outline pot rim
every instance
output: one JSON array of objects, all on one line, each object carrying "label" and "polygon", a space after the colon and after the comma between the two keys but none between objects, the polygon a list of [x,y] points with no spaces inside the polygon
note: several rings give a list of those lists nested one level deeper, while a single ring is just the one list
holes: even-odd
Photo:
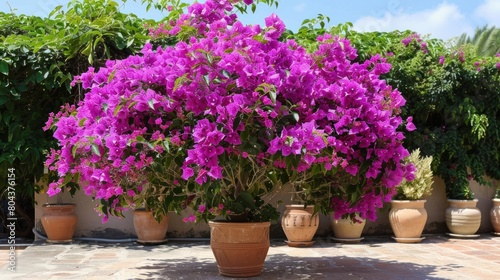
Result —
[{"label": "pot rim", "polygon": [[412,200],[406,199],[408,200],[392,200],[389,202],[394,203],[400,203],[415,202],[423,202],[421,201],[425,202],[427,201],[426,199],[422,199]]},{"label": "pot rim", "polygon": [[[304,205],[305,204],[288,204],[284,206],[287,207],[299,207],[304,208]],[[314,208],[314,205],[307,205],[305,208]]]},{"label": "pot rim", "polygon": [[474,199],[464,199],[466,200],[458,199],[446,199],[449,201],[453,201],[464,202],[468,202],[466,201],[470,202],[473,201],[478,202],[478,199],[476,198]]},{"label": "pot rim", "polygon": [[232,227],[246,226],[255,225],[260,226],[258,225],[265,226],[271,225],[271,222],[240,222],[222,221],[208,221],[208,224],[211,225],[215,225],[224,224],[229,226]]},{"label": "pot rim", "polygon": [[45,203],[41,206],[44,207],[57,207],[57,206],[61,207],[72,206],[76,206],[76,204],[74,203]]}]

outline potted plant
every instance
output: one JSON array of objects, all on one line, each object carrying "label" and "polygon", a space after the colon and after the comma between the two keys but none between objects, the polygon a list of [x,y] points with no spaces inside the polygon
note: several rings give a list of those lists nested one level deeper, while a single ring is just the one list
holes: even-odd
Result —
[{"label": "potted plant", "polygon": [[319,226],[319,216],[317,210],[315,210],[315,203],[311,201],[307,201],[308,196],[307,189],[302,189],[298,183],[296,182],[300,180],[293,180],[297,183],[292,185],[292,193],[291,197],[292,203],[285,205],[285,210],[282,215],[281,222],[282,228],[287,238],[287,245],[293,247],[308,247],[314,244],[313,238]]},{"label": "potted plant", "polygon": [[497,184],[497,186],[494,198],[492,199],[493,203],[493,206],[490,211],[490,218],[493,229],[493,234],[498,235],[500,235],[500,188]]},{"label": "potted plant", "polygon": [[[58,172],[60,179],[50,184],[49,194],[55,195],[71,180],[80,181],[84,191],[98,202],[97,210],[102,214],[104,223],[110,215],[121,216],[126,209],[144,207],[150,208],[158,220],[169,210],[177,211],[188,205],[194,208],[202,219],[208,220],[219,214],[230,219],[236,233],[249,224],[251,232],[265,239],[250,243],[252,248],[258,249],[257,260],[262,263],[250,266],[250,275],[260,274],[269,245],[269,221],[277,221],[279,214],[275,207],[265,201],[265,195],[279,184],[275,157],[266,152],[266,146],[278,130],[278,124],[285,121],[288,110],[281,107],[291,105],[279,100],[274,87],[258,78],[251,68],[240,68],[240,64],[248,65],[246,58],[258,66],[260,55],[274,47],[247,36],[251,31],[253,35],[268,35],[246,26],[239,38],[253,41],[264,47],[252,61],[253,51],[249,53],[244,45],[225,39],[214,45],[203,38],[209,36],[200,26],[199,43],[194,37],[166,50],[159,48],[154,51],[149,43],[139,55],[116,61],[109,61],[98,70],[92,69],[75,78],[73,85],[79,85],[87,92],[78,107],[71,107],[51,116],[47,126],[54,128],[54,136],[59,142],[60,148],[51,152],[46,165]],[[226,36],[242,27],[240,22],[230,31],[225,25],[234,21],[223,12],[231,4],[206,1],[213,9],[210,15],[227,22],[218,22],[221,31],[218,35]],[[238,58],[238,51],[226,52],[232,45],[239,46],[247,55]],[[191,25],[203,24],[207,19],[206,15],[193,18]],[[278,36],[267,30],[270,41],[277,42]],[[198,4],[194,4],[191,12],[200,12]],[[278,82],[280,76],[271,76],[267,78]],[[184,31],[192,31],[193,26],[187,26]],[[230,66],[235,62],[239,63],[235,69]],[[212,240],[218,239],[213,233]],[[187,22],[179,20],[179,25]]]},{"label": "potted plant", "polygon": [[[349,40],[324,34],[321,27],[312,30],[309,21],[297,34],[289,35],[295,40],[309,42],[318,49],[313,53],[319,69],[313,67],[316,79],[327,84],[327,89],[313,96],[303,97],[297,104],[303,103],[306,110],[300,110],[298,114],[299,121],[294,129],[288,129],[286,134],[281,138],[276,149],[286,150],[291,137],[309,140],[309,145],[302,146],[301,161],[286,165],[293,171],[307,170],[308,177],[300,179],[300,193],[304,195],[304,200],[315,206],[315,210],[332,216],[332,225],[343,218],[348,219],[346,224],[361,223],[365,219],[375,220],[377,211],[396,194],[396,188],[403,178],[411,179],[411,165],[403,161],[410,154],[402,144],[405,137],[404,131],[412,131],[416,129],[409,115],[405,121],[401,116],[405,100],[400,92],[381,78],[388,74],[391,67],[387,60],[379,55],[370,55],[366,61],[358,60],[357,52]],[[310,36],[314,32],[318,32],[318,42],[310,42]],[[304,138],[311,135],[319,137]],[[359,240],[360,232],[355,239]]]},{"label": "potted plant", "polygon": [[[246,26],[237,21],[230,1],[207,1],[203,4],[195,3],[179,19],[159,28],[153,33],[180,38],[174,46],[154,49],[148,43],[140,54],[116,61],[109,61],[98,71],[91,69],[75,79],[88,92],[75,111],[57,121],[55,135],[62,148],[52,153],[54,167],[62,178],[53,185],[53,192],[64,186],[65,178],[75,176],[85,183],[83,190],[100,202],[98,209],[105,215],[121,215],[124,210],[138,205],[137,199],[145,188],[153,186],[151,196],[157,204],[151,206],[154,212],[191,207],[195,212],[186,221],[208,221],[211,228],[211,245],[221,274],[229,276],[254,276],[261,273],[269,245],[269,225],[280,217],[276,207],[269,199],[271,192],[282,185],[292,183],[303,174],[328,173],[331,179],[338,172],[352,175],[358,183],[343,187],[329,182],[320,199],[322,207],[330,208],[331,196],[324,196],[330,189],[343,191],[344,197],[332,207],[342,215],[354,211],[370,216],[380,201],[392,195],[391,191],[405,175],[407,169],[401,160],[409,153],[400,145],[404,134],[395,131],[404,121],[397,115],[404,101],[397,90],[393,90],[376,77],[390,68],[377,57],[362,64],[352,63],[357,54],[347,41],[327,35],[319,39],[319,50],[310,54],[294,42],[279,39],[285,28],[283,22],[275,15],[266,18],[266,27]],[[173,168],[164,179],[155,169]],[[334,67],[337,62],[349,67],[348,74]],[[242,236],[246,246],[237,243]],[[363,150],[350,149],[349,144]],[[140,199],[141,204],[147,203],[148,199]],[[235,266],[234,261],[246,262]],[[361,101],[350,97],[359,95]],[[360,112],[367,113],[358,120]],[[374,88],[367,92],[364,87]],[[255,261],[247,260],[254,255]],[[411,118],[406,123],[411,127]]]},{"label": "potted plant", "polygon": [[[232,9],[231,4],[208,1],[204,4],[195,4],[180,18],[189,20],[175,22],[173,26],[167,26],[159,33],[173,35],[180,31],[196,28],[197,34],[186,43],[182,42],[160,55],[175,60],[188,54],[194,61],[184,65],[180,73],[175,73],[169,101],[178,106],[179,116],[186,116],[188,133],[185,141],[188,155],[184,161],[182,179],[193,184],[183,184],[194,213],[185,220],[211,220],[216,217],[231,221],[230,226],[240,231],[243,226],[233,223],[237,221],[251,222],[275,220],[278,216],[275,207],[265,202],[266,195],[275,187],[286,184],[301,184],[303,174],[329,173],[328,179],[347,173],[348,181],[337,179],[317,187],[310,184],[300,186],[309,193],[314,192],[323,194],[313,198],[322,201],[315,209],[335,209],[341,216],[356,212],[373,218],[379,203],[392,196],[397,185],[406,174],[406,166],[402,161],[408,153],[401,143],[404,136],[400,129],[405,123],[398,114],[405,101],[399,93],[377,77],[390,70],[390,66],[379,55],[363,63],[354,63],[356,52],[347,41],[326,34],[318,39],[319,49],[310,54],[294,42],[278,40],[284,29],[283,23],[274,15],[266,18],[266,28],[244,26],[231,14],[228,22],[226,12]],[[210,221],[213,247],[220,249],[217,238],[221,231],[214,221]],[[335,204],[325,193],[342,193]],[[233,276],[230,269],[224,270],[219,262],[221,274]],[[405,124],[408,130],[414,129],[409,117]],[[340,71],[333,65],[341,65],[347,71]],[[146,56],[154,60],[154,53],[147,52]],[[224,17],[224,24],[218,21]],[[234,234],[221,234],[226,237]]]},{"label": "potted plant", "polygon": [[398,242],[407,243],[416,243],[424,239],[421,236],[427,220],[427,212],[424,206],[426,201],[421,198],[428,196],[432,193],[433,175],[431,168],[432,156],[424,157],[420,157],[420,150],[416,148],[405,161],[412,164],[415,168],[413,180],[403,180],[397,189],[397,193],[391,201],[391,209],[389,213],[389,220],[393,231],[395,235],[394,239]]},{"label": "potted plant", "polygon": [[[130,93],[116,91],[114,95],[107,95],[102,92],[123,84],[125,77],[118,77],[105,87],[97,88],[89,92],[78,107],[66,105],[56,114],[51,115],[45,129],[53,128],[54,136],[59,142],[60,148],[51,150],[46,162],[50,171],[57,172],[58,177],[49,184],[47,193],[51,196],[55,195],[72,183],[78,183],[87,195],[98,201],[97,211],[103,216],[102,221],[106,222],[109,215],[122,216],[124,210],[145,208],[154,215],[158,223],[167,218],[168,211],[181,211],[185,196],[179,193],[180,188],[176,179],[180,173],[180,167],[174,163],[183,155],[184,151],[174,145],[156,131],[165,125],[151,120],[149,112],[142,111],[140,105],[133,107],[138,101],[133,98],[140,98],[138,94],[126,95]],[[92,67],[89,72],[75,78],[74,84],[81,83],[84,90],[101,83],[99,79],[100,72],[94,80]],[[139,241],[150,242],[164,242],[165,233],[163,237],[152,240],[139,235]],[[113,113],[107,110],[108,103],[114,105]],[[104,73],[108,68],[101,68]]]},{"label": "potted plant", "polygon": [[455,237],[478,237],[477,232],[481,223],[481,212],[477,207],[478,200],[475,197],[470,188],[470,179],[472,179],[472,175],[468,175],[464,179],[464,170],[468,174],[468,169],[464,164],[460,164],[453,162],[448,170],[445,171],[446,173],[442,175],[445,182],[447,199],[449,206],[445,211],[446,224],[449,231],[448,235]]},{"label": "potted plant", "polygon": [[[62,192],[56,195],[56,203],[44,203],[42,206],[43,214],[40,220],[47,237],[46,241],[50,243],[67,243],[72,242],[78,220],[78,218],[75,212],[76,204],[74,203],[64,203],[62,198],[63,194]],[[46,169],[44,175],[36,182],[36,186],[40,189],[41,192],[46,191],[50,181],[54,180],[57,176],[54,171],[50,171]],[[68,191],[72,197],[79,188],[78,183],[70,180],[62,191]]]}]

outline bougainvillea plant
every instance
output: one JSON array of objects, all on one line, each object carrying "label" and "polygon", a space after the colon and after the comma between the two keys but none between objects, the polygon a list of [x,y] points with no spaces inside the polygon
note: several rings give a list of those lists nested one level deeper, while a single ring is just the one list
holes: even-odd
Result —
[{"label": "bougainvillea plant", "polygon": [[[374,218],[375,210],[395,194],[395,188],[405,176],[410,177],[407,166],[402,161],[409,153],[402,146],[404,122],[399,115],[404,100],[398,92],[377,77],[390,70],[390,65],[377,56],[361,64],[351,62],[356,56],[356,50],[345,40],[327,35],[318,38],[320,48],[311,54],[292,40],[282,41],[280,37],[285,29],[283,22],[274,14],[265,19],[266,27],[243,25],[232,11],[232,0],[207,0],[204,4],[196,3],[177,19],[155,31],[155,35],[174,36],[181,39],[175,46],[155,49],[148,44],[140,54],[123,60],[111,61],[98,71],[91,69],[76,79],[87,92],[84,99],[75,110],[59,116],[56,121],[48,124],[53,127],[61,148],[52,152],[47,164],[61,176],[60,180],[51,184],[49,194],[56,194],[65,183],[78,177],[86,194],[96,198],[105,214],[118,214],[137,203],[137,196],[147,190],[153,207],[179,208],[185,205],[193,208],[194,214],[184,220],[191,221],[208,220],[218,216],[245,221],[272,221],[280,218],[276,208],[268,202],[267,197],[273,189],[305,176],[303,187],[318,188],[312,184],[315,178],[323,178],[321,199],[340,216],[359,211],[363,217]],[[406,125],[410,131],[414,128],[409,118]]]}]

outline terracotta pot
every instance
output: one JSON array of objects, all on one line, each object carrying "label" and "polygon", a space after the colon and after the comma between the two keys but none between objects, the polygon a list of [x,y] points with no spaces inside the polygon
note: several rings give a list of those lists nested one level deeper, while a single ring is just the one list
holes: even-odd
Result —
[{"label": "terracotta pot", "polygon": [[495,233],[500,234],[500,199],[496,198],[497,199],[492,199],[493,203],[493,206],[491,210],[490,211],[490,218],[493,229]]},{"label": "terracotta pot", "polygon": [[357,213],[356,215],[356,219],[361,221],[361,223],[355,222],[348,218],[342,218],[338,220],[334,220],[334,213],[331,216],[332,223],[331,224],[334,237],[338,239],[347,239],[345,240],[352,239],[357,240],[361,239],[361,236],[367,220],[361,218]]},{"label": "terracotta pot", "polygon": [[160,223],[156,220],[150,211],[140,210],[134,210],[133,219],[134,228],[137,236],[138,237],[137,242],[143,244],[159,244],[163,243],[167,241],[166,236],[168,228],[168,216],[163,217]]},{"label": "terracotta pot", "polygon": [[406,243],[416,243],[422,240],[421,236],[427,220],[427,212],[424,206],[426,200],[417,200],[413,201],[407,200],[393,200],[391,203],[391,209],[389,213],[389,220],[397,242]]},{"label": "terracotta pot", "polygon": [[310,246],[314,243],[312,240],[319,226],[319,217],[317,214],[313,215],[314,210],[314,206],[308,206],[304,208],[304,205],[286,205],[286,209],[282,217],[282,227],[284,232],[288,239],[287,244],[292,247],[303,246]]},{"label": "terracotta pot", "polygon": [[474,235],[478,230],[480,226],[481,220],[481,212],[476,206],[478,199],[470,200],[458,200],[448,199],[450,206],[446,210],[446,223],[448,228],[452,234],[463,235]]},{"label": "terracotta pot", "polygon": [[45,204],[42,206],[44,213],[41,218],[41,222],[44,229],[48,237],[47,241],[54,243],[67,243],[72,241],[74,234],[78,218],[75,212],[76,204]]},{"label": "terracotta pot", "polygon": [[211,248],[216,260],[220,274],[224,276],[233,277],[248,277],[257,276],[262,273],[264,262],[270,246],[270,239],[269,234],[270,222],[253,223],[249,222],[240,223],[232,222],[219,222],[209,221],[210,232],[211,234],[210,242]]}]

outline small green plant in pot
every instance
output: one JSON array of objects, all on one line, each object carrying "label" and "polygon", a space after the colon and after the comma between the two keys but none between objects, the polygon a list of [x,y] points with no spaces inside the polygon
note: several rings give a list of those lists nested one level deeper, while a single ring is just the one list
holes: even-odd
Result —
[{"label": "small green plant in pot", "polygon": [[414,165],[415,169],[414,176],[414,180],[408,180],[404,179],[398,187],[397,189],[397,193],[394,198],[394,200],[418,200],[430,195],[432,193],[433,175],[431,168],[433,156],[421,157],[419,149],[415,149],[410,155],[407,159],[406,162]]},{"label": "small green plant in pot", "polygon": [[433,175],[431,168],[432,156],[420,157],[420,150],[416,149],[407,157],[406,162],[414,166],[414,180],[403,180],[397,189],[397,194],[391,202],[391,209],[389,215],[390,223],[395,236],[394,238],[397,242],[406,243],[416,243],[424,239],[421,236],[427,220],[427,212],[424,206],[426,200],[421,200],[432,193]]}]

